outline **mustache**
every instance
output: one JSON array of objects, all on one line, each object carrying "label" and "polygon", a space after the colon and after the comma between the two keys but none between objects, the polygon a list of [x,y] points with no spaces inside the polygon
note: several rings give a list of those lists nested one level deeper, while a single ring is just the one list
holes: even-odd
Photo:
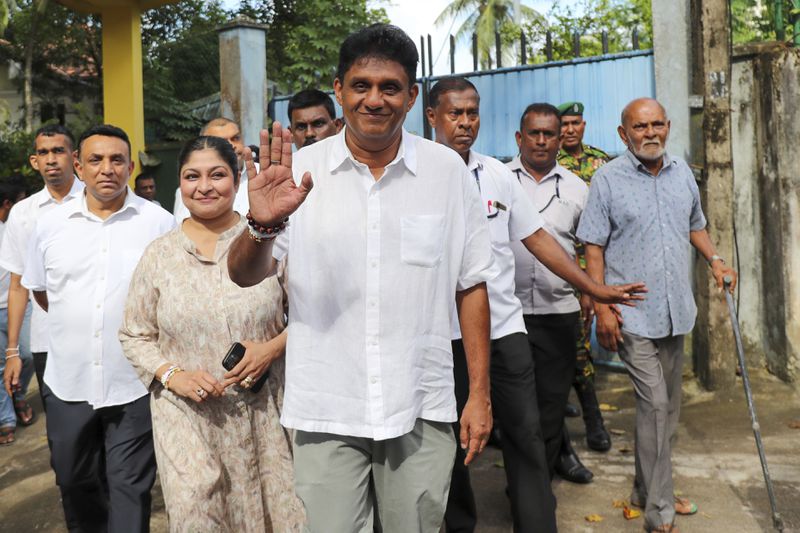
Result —
[{"label": "mustache", "polygon": [[305,140],[302,146],[304,147],[309,146],[317,142],[317,139],[315,138],[309,138]]}]

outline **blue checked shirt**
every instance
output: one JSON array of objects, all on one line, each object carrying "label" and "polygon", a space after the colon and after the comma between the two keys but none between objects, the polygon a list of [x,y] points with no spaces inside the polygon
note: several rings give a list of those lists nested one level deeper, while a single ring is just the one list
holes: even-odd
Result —
[{"label": "blue checked shirt", "polygon": [[699,191],[691,170],[682,159],[664,155],[664,166],[657,176],[651,175],[629,150],[623,155],[599,168],[592,178],[588,201],[577,230],[577,237],[584,242],[604,247],[606,284],[615,284],[644,281],[649,291],[635,307],[621,306],[625,331],[652,339],[689,333],[693,327],[697,311],[690,284],[690,265],[691,257],[690,231],[704,230],[706,223],[700,201]]}]

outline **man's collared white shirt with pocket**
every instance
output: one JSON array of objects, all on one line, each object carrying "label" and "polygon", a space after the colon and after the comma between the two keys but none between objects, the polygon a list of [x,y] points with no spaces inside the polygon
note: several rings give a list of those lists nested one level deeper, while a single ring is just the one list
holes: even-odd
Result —
[{"label": "man's collared white shirt with pocket", "polygon": [[48,213],[38,221],[28,253],[27,265],[22,280],[24,286],[35,291],[46,291],[48,299],[48,359],[44,380],[58,398],[64,401],[86,401],[96,409],[128,403],[146,395],[147,391],[124,355],[118,337],[131,276],[144,250],[151,241],[175,227],[175,220],[166,210],[136,195],[128,188],[123,207],[104,221],[88,210],[85,195]]},{"label": "man's collared white shirt with pocket", "polygon": [[[508,165],[545,222],[545,228],[557,241],[574,261],[575,259],[576,230],[588,198],[588,187],[578,176],[558,164],[538,182],[527,172],[517,155]],[[525,314],[564,314],[580,311],[580,305],[575,295],[574,288],[569,283],[550,271],[520,243],[515,243],[513,247],[516,264],[516,293],[522,303]]]},{"label": "man's collared white shirt with pocket", "polygon": [[456,292],[492,279],[497,273],[493,263],[486,219],[473,177],[455,151],[403,131],[399,152],[377,182],[366,165],[354,160],[345,143],[345,131],[295,152],[293,169],[296,181],[308,170],[316,184],[289,224],[289,330],[286,361],[286,384],[282,424],[295,429],[385,440],[409,433],[418,418],[441,422],[456,421],[451,345],[451,322]]},{"label": "man's collared white shirt with pocket", "polygon": [[[25,273],[25,269],[28,251],[37,220],[51,210],[79,198],[83,193],[84,183],[75,177],[70,190],[60,203],[56,201],[46,187],[29,197],[22,200],[14,205],[9,214],[2,243],[0,247],[0,267],[10,272],[21,276]],[[47,352],[47,313],[34,301],[31,293],[32,310],[30,334],[30,347],[32,352]]]},{"label": "man's collared white shirt with pocket", "polygon": [[[544,222],[523,190],[513,173],[502,162],[471,150],[467,166],[473,178],[473,183],[480,193],[483,209],[483,215],[487,220],[489,225],[492,253],[500,273],[487,283],[491,316],[491,339],[498,339],[514,333],[526,332],[520,300],[515,294],[515,261],[512,243],[519,245],[526,251],[519,241],[528,237],[544,226]],[[461,335],[458,320],[453,321],[453,338],[460,339]]]}]

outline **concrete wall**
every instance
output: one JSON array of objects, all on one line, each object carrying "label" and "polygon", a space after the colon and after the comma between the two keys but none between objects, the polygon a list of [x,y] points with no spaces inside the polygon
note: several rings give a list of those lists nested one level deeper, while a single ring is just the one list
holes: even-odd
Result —
[{"label": "concrete wall", "polygon": [[740,322],[746,349],[751,360],[765,362],[769,370],[785,380],[796,381],[800,374],[800,160],[797,156],[797,143],[800,136],[800,50],[773,43],[736,48],[733,68],[732,109],[734,185],[734,213],[739,254],[740,288]]}]

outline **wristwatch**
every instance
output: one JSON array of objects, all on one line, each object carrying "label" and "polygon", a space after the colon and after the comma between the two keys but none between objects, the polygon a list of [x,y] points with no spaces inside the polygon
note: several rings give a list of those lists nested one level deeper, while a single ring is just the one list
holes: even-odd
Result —
[{"label": "wristwatch", "polygon": [[725,264],[725,261],[721,256],[714,254],[708,261],[709,266],[711,266],[714,262],[718,260]]}]

